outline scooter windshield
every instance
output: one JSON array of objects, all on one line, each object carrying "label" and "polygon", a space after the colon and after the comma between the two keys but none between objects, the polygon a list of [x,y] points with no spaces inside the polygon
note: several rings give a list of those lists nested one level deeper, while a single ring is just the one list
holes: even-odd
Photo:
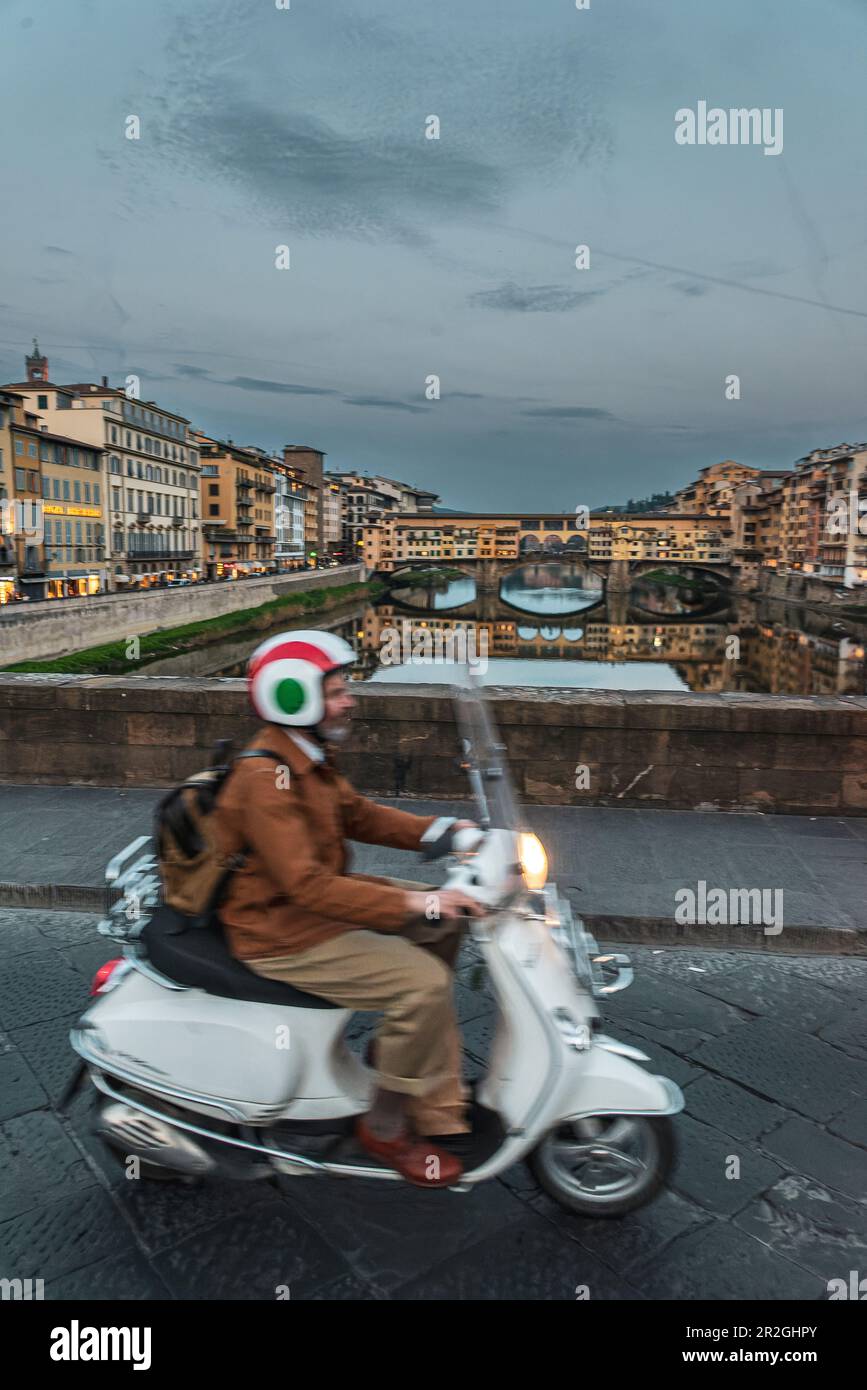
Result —
[{"label": "scooter windshield", "polygon": [[467,671],[464,681],[454,687],[453,698],[461,745],[462,764],[467,773],[476,805],[479,823],[485,828],[502,828],[518,832],[523,827],[507,760],[507,751],[498,734],[483,689]]}]

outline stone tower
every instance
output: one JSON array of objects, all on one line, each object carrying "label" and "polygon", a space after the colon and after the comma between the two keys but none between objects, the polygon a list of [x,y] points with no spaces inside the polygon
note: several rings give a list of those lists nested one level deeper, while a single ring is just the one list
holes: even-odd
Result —
[{"label": "stone tower", "polygon": [[47,358],[39,352],[38,343],[35,337],[33,343],[33,352],[25,357],[27,381],[49,381]]}]

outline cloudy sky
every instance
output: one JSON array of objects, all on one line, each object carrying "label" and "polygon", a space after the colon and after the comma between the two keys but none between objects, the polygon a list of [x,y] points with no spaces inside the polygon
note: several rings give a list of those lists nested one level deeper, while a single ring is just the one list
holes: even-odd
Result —
[{"label": "cloudy sky", "polygon": [[[3,126],[0,285],[0,379],[21,380],[23,355],[36,333],[57,381],[140,374],[143,392],[219,436],[270,447],[298,441],[326,450],[330,467],[379,471],[438,490],[448,506],[551,510],[616,501],[683,484],[699,467],[727,456],[764,467],[784,467],[813,447],[867,438],[867,104],[864,100],[866,0],[595,0],[582,12],[569,0],[292,0],[289,10],[259,0],[0,0],[0,112]],[[698,105],[784,109],[784,152],[774,158],[758,147],[677,145],[674,112]],[[575,269],[576,244],[590,245],[590,269]],[[741,400],[726,400],[725,377],[740,376]],[[290,247],[290,269],[275,269],[275,247]],[[140,117],[140,140],[125,139],[127,116]],[[426,400],[425,380],[440,377],[441,399]],[[440,140],[424,138],[428,116],[440,118]]]}]

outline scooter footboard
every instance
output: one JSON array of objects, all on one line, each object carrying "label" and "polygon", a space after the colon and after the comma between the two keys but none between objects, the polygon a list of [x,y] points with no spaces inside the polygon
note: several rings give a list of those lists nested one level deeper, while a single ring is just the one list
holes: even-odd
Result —
[{"label": "scooter footboard", "polygon": [[633,1061],[595,1044],[586,1058],[576,1085],[564,1098],[562,1121],[597,1115],[641,1114],[654,1115],[669,1115],[677,1113],[684,1108],[684,1098],[678,1086],[666,1077],[651,1074]]}]

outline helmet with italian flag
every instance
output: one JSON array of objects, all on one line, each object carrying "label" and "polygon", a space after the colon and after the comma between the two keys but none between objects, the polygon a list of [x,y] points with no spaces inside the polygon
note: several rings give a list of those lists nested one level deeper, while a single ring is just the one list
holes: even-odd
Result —
[{"label": "helmet with italian flag", "polygon": [[289,631],[269,638],[258,646],[250,657],[247,670],[248,688],[253,709],[263,721],[292,727],[313,728],[322,720],[325,710],[323,683],[326,676],[355,664],[357,658],[353,649],[346,641],[332,633],[313,630]]}]

